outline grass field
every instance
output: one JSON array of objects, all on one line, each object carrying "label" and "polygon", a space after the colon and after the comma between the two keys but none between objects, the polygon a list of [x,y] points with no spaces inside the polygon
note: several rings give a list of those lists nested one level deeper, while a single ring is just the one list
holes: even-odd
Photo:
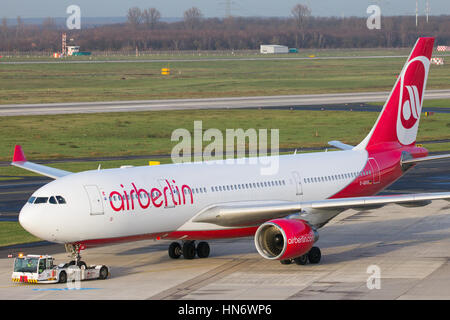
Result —
[{"label": "grass field", "polygon": [[[257,109],[243,110],[220,110],[162,111],[124,113],[80,114],[47,116],[7,117],[0,118],[0,160],[7,161],[11,159],[12,152],[15,144],[21,144],[30,159],[50,159],[159,154],[170,154],[177,141],[171,142],[172,131],[182,127],[193,133],[194,121],[202,120],[203,131],[215,127],[225,135],[225,129],[279,129],[280,148],[325,147],[328,141],[337,139],[350,144],[356,144],[364,138],[373,125],[379,114],[372,112],[272,110]],[[430,117],[422,117],[418,140],[450,139],[450,114],[436,114]],[[210,143],[204,142],[204,147]]]},{"label": "grass field", "polygon": [[[0,104],[68,102],[192,98],[300,94],[329,93],[359,91],[387,91],[391,89],[404,63],[405,58],[382,58],[384,59],[278,60],[265,60],[245,61],[239,60],[221,61],[172,62],[136,63],[56,64],[0,65]],[[447,64],[443,66],[432,66],[427,86],[428,90],[450,88],[450,68]],[[160,69],[169,65],[172,72],[170,76],[161,76]]]},{"label": "grass field", "polygon": [[22,228],[18,222],[9,222],[2,221],[0,224],[0,246],[6,246],[15,244],[33,242],[38,241],[42,240],[30,234]]}]

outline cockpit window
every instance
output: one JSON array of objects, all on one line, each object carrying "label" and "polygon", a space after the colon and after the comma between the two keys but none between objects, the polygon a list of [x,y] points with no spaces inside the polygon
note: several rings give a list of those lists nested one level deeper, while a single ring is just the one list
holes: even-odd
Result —
[{"label": "cockpit window", "polygon": [[37,197],[34,203],[34,204],[38,204],[47,203],[48,199],[48,197]]},{"label": "cockpit window", "polygon": [[65,199],[61,196],[56,196],[56,198],[59,204],[66,204],[66,203]]},{"label": "cockpit window", "polygon": [[28,203],[33,204],[43,204],[47,203],[54,204],[66,204],[66,200],[61,196],[57,195],[59,196],[41,197],[30,197],[28,201]]}]

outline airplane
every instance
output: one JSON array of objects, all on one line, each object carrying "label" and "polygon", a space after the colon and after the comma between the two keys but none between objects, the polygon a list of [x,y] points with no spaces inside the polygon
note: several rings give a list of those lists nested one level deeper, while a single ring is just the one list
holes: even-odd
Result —
[{"label": "airplane", "polygon": [[211,253],[207,240],[253,236],[256,249],[263,258],[279,261],[283,264],[318,264],[323,254],[316,245],[319,238],[318,230],[340,213],[350,208],[363,210],[394,203],[408,207],[423,206],[437,199],[450,199],[450,192],[411,194],[380,196],[376,195],[401,177],[419,162],[450,158],[450,154],[430,156],[425,148],[415,145],[434,42],[434,38],[423,37],[418,39],[371,131],[358,145],[353,146],[337,141],[328,142],[339,151],[302,154],[278,155],[279,169],[271,175],[262,175],[260,165],[249,162],[229,165],[211,161],[93,170],[74,173],[45,166],[28,161],[20,145],[15,146],[12,165],[50,177],[54,180],[35,191],[20,211],[19,221],[25,230],[42,239],[63,244],[73,260],[72,264],[83,265],[80,252],[87,248],[114,243],[147,239],[172,240],[167,252],[171,258],[207,258]]}]

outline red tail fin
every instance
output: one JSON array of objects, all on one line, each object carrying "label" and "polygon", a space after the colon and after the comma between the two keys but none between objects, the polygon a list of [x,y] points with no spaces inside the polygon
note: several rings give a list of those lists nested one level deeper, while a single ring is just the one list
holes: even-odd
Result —
[{"label": "red tail fin", "polygon": [[369,134],[355,149],[368,149],[388,143],[400,146],[409,146],[415,143],[418,129],[426,84],[434,42],[434,38],[419,38],[416,43],[392,91],[379,116],[377,121]]}]

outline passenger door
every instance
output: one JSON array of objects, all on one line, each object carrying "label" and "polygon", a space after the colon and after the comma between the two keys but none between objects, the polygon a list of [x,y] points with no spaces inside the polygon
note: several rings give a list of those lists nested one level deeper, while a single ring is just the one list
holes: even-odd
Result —
[{"label": "passenger door", "polygon": [[296,195],[301,197],[303,195],[303,191],[300,174],[299,173],[298,171],[293,171],[292,174],[294,178],[294,181],[296,189]]},{"label": "passenger door", "polygon": [[369,158],[368,161],[371,168],[373,181],[373,182],[371,183],[376,184],[380,183],[380,170],[377,161],[373,158]]},{"label": "passenger door", "polygon": [[95,185],[86,185],[84,187],[87,193],[89,199],[90,209],[90,214],[93,215],[100,215],[104,214],[104,211],[102,198],[99,190],[97,186]]}]

